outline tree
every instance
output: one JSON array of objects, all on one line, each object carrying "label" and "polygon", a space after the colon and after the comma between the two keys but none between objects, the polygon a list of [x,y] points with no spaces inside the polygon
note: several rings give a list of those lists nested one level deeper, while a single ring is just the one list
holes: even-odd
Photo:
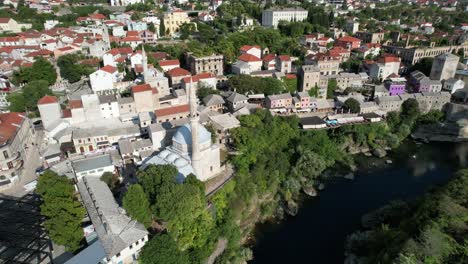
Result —
[{"label": "tree", "polygon": [[299,148],[298,155],[300,156],[294,168],[293,167],[293,172],[299,179],[304,178],[310,180],[317,178],[326,168],[326,164],[324,160],[317,154],[309,150],[304,150],[303,148]]},{"label": "tree", "polygon": [[56,70],[54,66],[50,62],[45,59],[41,57],[35,57],[35,61],[31,67],[22,67],[19,71],[15,71],[13,74],[12,82],[16,84],[27,83],[29,82],[42,80],[46,81],[48,85],[52,85],[56,82],[57,76]]},{"label": "tree", "polygon": [[213,219],[207,210],[205,197],[204,186],[195,176],[189,175],[183,183],[177,183],[176,179],[178,172],[174,166],[170,165],[159,165],[155,166],[150,166],[143,171],[138,172],[139,180],[148,198],[152,212],[154,217],[165,223],[168,231],[177,242],[179,249],[183,250],[192,249],[198,249],[204,247],[208,242],[214,223]]},{"label": "tree", "polygon": [[138,170],[137,175],[139,182],[143,188],[150,204],[151,205],[155,205],[157,197],[160,193],[163,186],[175,185],[177,184],[176,179],[178,173],[177,168],[171,165],[157,165],[159,166],[150,165],[144,170]]},{"label": "tree", "polygon": [[105,172],[101,175],[100,180],[106,183],[111,190],[112,190],[118,185],[119,181],[119,180],[118,176],[111,172]]},{"label": "tree", "polygon": [[418,70],[425,74],[427,76],[429,76],[431,71],[434,58],[432,58],[426,57],[428,58],[423,58],[412,66],[410,69],[410,73],[411,72]]},{"label": "tree", "polygon": [[201,100],[207,96],[213,94],[219,94],[220,92],[219,90],[209,87],[207,87],[202,85],[199,85],[198,89],[197,87],[197,97]]},{"label": "tree", "polygon": [[159,33],[161,37],[164,37],[166,34],[166,29],[163,21],[162,20],[159,26]]},{"label": "tree", "polygon": [[328,80],[327,93],[327,99],[333,99],[334,97],[334,91],[335,91],[337,87],[337,83],[336,79],[330,79]]},{"label": "tree", "polygon": [[76,197],[74,187],[71,181],[64,176],[60,176],[48,169],[38,180],[36,193],[39,194],[43,202],[41,206],[41,214],[46,217],[45,226],[50,237],[56,243],[65,246],[66,250],[72,252],[76,251],[80,246],[80,242],[83,237],[83,232],[81,224],[86,211]]},{"label": "tree", "polygon": [[148,30],[152,32],[153,33],[157,32],[156,31],[156,30],[155,26],[153,22],[151,22],[148,27]]},{"label": "tree", "polygon": [[168,234],[158,234],[149,241],[143,248],[139,256],[139,263],[144,264],[158,264],[162,263],[167,264],[189,264],[190,260],[188,255],[186,251],[182,251],[178,249],[177,244],[172,237]]},{"label": "tree", "polygon": [[88,65],[79,63],[77,62],[80,60],[80,56],[76,54],[68,54],[59,57],[57,61],[57,66],[60,68],[60,76],[72,83],[76,82],[80,80],[82,76],[86,76],[90,74],[94,71],[94,68]]},{"label": "tree", "polygon": [[285,87],[283,83],[279,80],[272,78],[268,78],[254,77],[247,75],[236,75],[228,79],[227,84],[230,89],[242,94],[251,93],[257,94],[258,93],[264,93],[265,95],[269,95],[281,93],[285,91]]},{"label": "tree", "polygon": [[400,114],[402,121],[412,124],[420,114],[419,104],[417,100],[413,98],[410,98],[403,102],[403,103],[401,107],[401,114]]},{"label": "tree", "polygon": [[352,113],[359,113],[360,111],[360,104],[356,99],[352,98],[348,98],[344,103],[343,108],[351,112]]},{"label": "tree", "polygon": [[129,187],[123,199],[123,206],[126,210],[129,216],[141,223],[147,228],[151,226],[152,219],[148,200],[143,190],[142,186],[138,184],[134,184]]},{"label": "tree", "polygon": [[10,103],[10,108],[9,106],[10,111],[15,112],[33,111],[37,111],[37,101],[45,95],[53,95],[52,91],[49,89],[47,81],[43,80],[36,80],[28,83],[23,87],[21,91],[16,92],[8,94],[8,100]]}]

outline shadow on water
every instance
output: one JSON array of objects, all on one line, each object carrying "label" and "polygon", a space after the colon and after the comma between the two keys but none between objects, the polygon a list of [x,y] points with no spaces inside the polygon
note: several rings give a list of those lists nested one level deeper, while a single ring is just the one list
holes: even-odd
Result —
[{"label": "shadow on water", "polygon": [[[457,169],[467,166],[468,152],[468,143],[435,143],[419,145],[409,141],[401,147],[382,160],[364,157],[359,157],[359,169],[353,181],[340,178],[336,178],[327,184],[327,188],[316,198],[308,199],[304,201],[298,215],[288,218],[279,224],[267,223],[258,225],[255,233],[256,241],[254,248],[254,259],[250,263],[343,263],[344,259],[343,248],[345,237],[360,227],[361,216],[384,205],[393,200],[400,199],[411,199],[421,195],[432,186],[446,183],[453,175]],[[385,164],[387,158],[394,162],[389,165]]]}]

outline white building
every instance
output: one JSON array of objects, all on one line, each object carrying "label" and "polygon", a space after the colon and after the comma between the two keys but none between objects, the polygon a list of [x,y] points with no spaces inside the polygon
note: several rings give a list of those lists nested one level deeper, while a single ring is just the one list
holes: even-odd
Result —
[{"label": "white building", "polygon": [[443,85],[443,89],[448,91],[452,94],[458,90],[463,89],[465,86],[465,82],[462,80],[457,79],[453,78],[448,78],[450,79],[445,80]]},{"label": "white building", "polygon": [[46,129],[55,122],[61,119],[62,117],[62,113],[60,105],[57,98],[54,96],[49,96],[47,95],[43,97],[38,101],[38,107],[41,117],[43,125]]},{"label": "white building", "polygon": [[85,176],[91,176],[100,177],[103,173],[108,172],[114,173],[115,169],[109,154],[104,154],[106,155],[101,155],[82,159],[73,161],[72,163],[72,167],[77,179],[77,180],[81,180]]},{"label": "white building", "polygon": [[111,6],[125,6],[133,4],[141,3],[145,2],[142,0],[110,0]]},{"label": "white building", "polygon": [[105,119],[111,118],[115,118],[120,116],[120,111],[116,96],[114,95],[100,95],[99,98],[101,114],[102,118],[107,118]]},{"label": "white building", "polygon": [[123,76],[122,75],[115,66],[107,65],[98,70],[91,74],[90,75],[90,82],[92,90],[96,93],[100,93],[104,91],[110,91],[114,89],[114,83],[115,83],[121,80]]},{"label": "white building", "polygon": [[221,172],[220,159],[220,150],[218,145],[212,143],[211,138],[211,134],[204,126],[199,123],[199,117],[197,113],[197,107],[195,91],[194,87],[190,87],[190,123],[182,126],[178,128],[176,133],[172,138],[172,145],[159,153],[158,155],[152,157],[143,163],[143,168],[153,164],[157,165],[164,164],[171,164],[177,167],[179,172],[177,181],[182,181],[190,174],[194,174],[200,181],[206,181]]},{"label": "white building", "polygon": [[103,246],[98,248],[98,252],[93,252],[93,254],[87,254],[86,262],[79,263],[96,263],[94,258],[93,260],[89,259],[96,255],[105,257],[97,262],[100,263],[121,264],[132,263],[138,258],[138,255],[142,248],[148,240],[148,232],[142,224],[128,217],[123,209],[119,207],[107,185],[97,177],[93,176],[84,176],[77,184],[82,199],[96,232],[99,243]]},{"label": "white building", "polygon": [[370,65],[369,66],[369,76],[375,80],[383,80],[393,74],[399,75],[399,71],[401,59],[399,57],[389,56],[385,56],[381,58],[380,58],[377,62]]},{"label": "white building", "polygon": [[308,11],[301,8],[281,8],[277,9],[267,9],[262,12],[262,25],[266,27],[272,27],[277,28],[280,21],[285,21],[289,22],[294,21],[302,21],[306,20],[308,15]]}]

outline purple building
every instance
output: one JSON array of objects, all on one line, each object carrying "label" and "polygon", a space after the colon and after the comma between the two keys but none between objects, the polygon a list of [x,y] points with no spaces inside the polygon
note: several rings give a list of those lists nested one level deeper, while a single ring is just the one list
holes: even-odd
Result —
[{"label": "purple building", "polygon": [[385,81],[385,86],[388,91],[390,96],[400,95],[405,93],[406,83],[406,79],[402,78],[390,78]]}]

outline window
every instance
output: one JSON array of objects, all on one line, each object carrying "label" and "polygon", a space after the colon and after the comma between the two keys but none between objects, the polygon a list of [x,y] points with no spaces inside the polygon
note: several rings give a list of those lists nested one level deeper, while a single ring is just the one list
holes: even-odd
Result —
[{"label": "window", "polygon": [[6,159],[10,158],[9,157],[8,151],[4,150],[6,151],[3,151],[4,158]]},{"label": "window", "polygon": [[139,245],[139,241],[138,240],[135,244],[135,245]]},{"label": "window", "polygon": [[132,249],[134,247],[131,245],[130,244],[129,249]]},{"label": "window", "polygon": [[119,252],[116,256],[117,258],[120,257],[120,253]]}]

